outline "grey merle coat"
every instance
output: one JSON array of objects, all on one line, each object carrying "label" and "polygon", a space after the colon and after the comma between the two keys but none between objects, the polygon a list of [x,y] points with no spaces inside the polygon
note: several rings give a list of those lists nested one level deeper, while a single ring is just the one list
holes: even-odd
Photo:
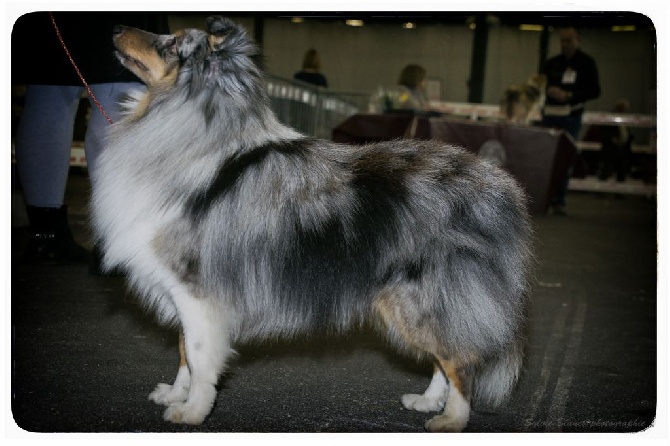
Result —
[{"label": "grey merle coat", "polygon": [[216,396],[215,385],[236,343],[276,336],[297,336],[326,327],[334,332],[369,322],[403,351],[432,358],[436,372],[424,395],[403,395],[403,406],[420,411],[444,411],[427,422],[428,430],[461,431],[468,422],[471,400],[499,404],[509,395],[522,366],[531,235],[523,192],[508,174],[461,149],[431,141],[404,140],[352,147],[306,137],[279,123],[271,111],[255,47],[244,30],[226,18],[214,17],[207,20],[207,31],[189,29],[170,35],[156,35],[132,28],[117,27],[114,38],[119,60],[149,86],[128,99],[126,117],[112,127],[107,147],[93,176],[93,221],[106,266],[126,269],[129,283],[144,304],[164,322],[180,326],[182,359],[174,385],[160,384],[149,398],[167,406],[166,421],[199,424],[210,412]]}]

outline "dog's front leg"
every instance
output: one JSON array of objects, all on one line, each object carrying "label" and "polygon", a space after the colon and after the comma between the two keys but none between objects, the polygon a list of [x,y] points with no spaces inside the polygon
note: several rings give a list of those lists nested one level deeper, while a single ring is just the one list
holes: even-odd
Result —
[{"label": "dog's front leg", "polygon": [[177,287],[173,289],[172,295],[180,320],[183,333],[183,349],[190,376],[190,383],[186,400],[171,402],[164,414],[164,419],[175,423],[194,424],[201,424],[212,409],[216,396],[215,386],[227,360],[233,352],[230,346],[230,338],[229,327],[227,320],[228,315],[215,300],[204,296],[197,296],[192,294],[187,287]]},{"label": "dog's front leg", "polygon": [[180,328],[179,337],[179,350],[180,358],[179,367],[176,378],[173,385],[162,383],[158,384],[155,390],[149,395],[149,399],[155,403],[167,406],[174,403],[183,402],[187,399],[191,381],[190,373],[188,367],[186,356],[184,336],[183,330]]}]

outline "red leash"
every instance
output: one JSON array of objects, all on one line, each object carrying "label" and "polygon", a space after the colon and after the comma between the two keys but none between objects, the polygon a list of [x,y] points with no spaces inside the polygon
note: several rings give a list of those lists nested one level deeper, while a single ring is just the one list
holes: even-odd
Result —
[{"label": "red leash", "polygon": [[77,74],[81,80],[85,87],[89,96],[93,101],[104,116],[111,125],[113,122],[93,93],[90,87],[86,81],[78,68],[69,51],[62,37],[58,27],[52,13],[49,11],[49,15],[54,28],[58,38],[65,52]]}]

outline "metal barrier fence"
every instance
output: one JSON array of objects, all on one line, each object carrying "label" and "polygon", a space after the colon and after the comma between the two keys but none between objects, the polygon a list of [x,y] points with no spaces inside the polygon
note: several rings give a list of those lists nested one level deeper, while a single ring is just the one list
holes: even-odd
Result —
[{"label": "metal barrier fence", "polygon": [[[281,122],[294,128],[304,134],[325,139],[332,139],[332,130],[350,116],[367,111],[370,95],[366,93],[349,93],[328,91],[299,82],[273,76],[267,76],[267,87],[271,102],[271,106]],[[75,141],[72,145],[70,166],[87,167],[83,141]],[[15,106],[14,101],[18,103],[25,93],[25,89],[17,88],[12,94],[12,105],[13,123],[18,120],[22,111],[22,107]],[[15,163],[14,142],[14,128],[12,134],[12,163]],[[83,93],[81,107],[90,107]],[[85,128],[87,121],[82,123]],[[85,112],[79,116],[86,116]]]},{"label": "metal barrier fence", "polygon": [[370,95],[366,93],[350,93],[329,91],[300,82],[273,76],[267,76],[267,86],[272,108],[281,122],[305,134],[330,140],[332,133],[332,129],[350,116],[367,111]]}]

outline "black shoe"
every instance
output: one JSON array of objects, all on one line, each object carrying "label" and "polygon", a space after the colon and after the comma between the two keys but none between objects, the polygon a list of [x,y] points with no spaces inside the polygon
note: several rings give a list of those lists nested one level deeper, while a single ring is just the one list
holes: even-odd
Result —
[{"label": "black shoe", "polygon": [[88,262],[89,254],[87,250],[75,242],[67,221],[67,209],[65,205],[59,208],[43,208],[27,206],[27,212],[31,227],[31,231],[27,245],[21,259],[23,264],[54,265],[75,262]]},{"label": "black shoe", "polygon": [[89,258],[89,254],[87,250],[72,240],[66,240],[53,233],[32,233],[25,250],[21,258],[22,263],[26,264],[43,265],[55,265],[74,262],[87,262]]}]

